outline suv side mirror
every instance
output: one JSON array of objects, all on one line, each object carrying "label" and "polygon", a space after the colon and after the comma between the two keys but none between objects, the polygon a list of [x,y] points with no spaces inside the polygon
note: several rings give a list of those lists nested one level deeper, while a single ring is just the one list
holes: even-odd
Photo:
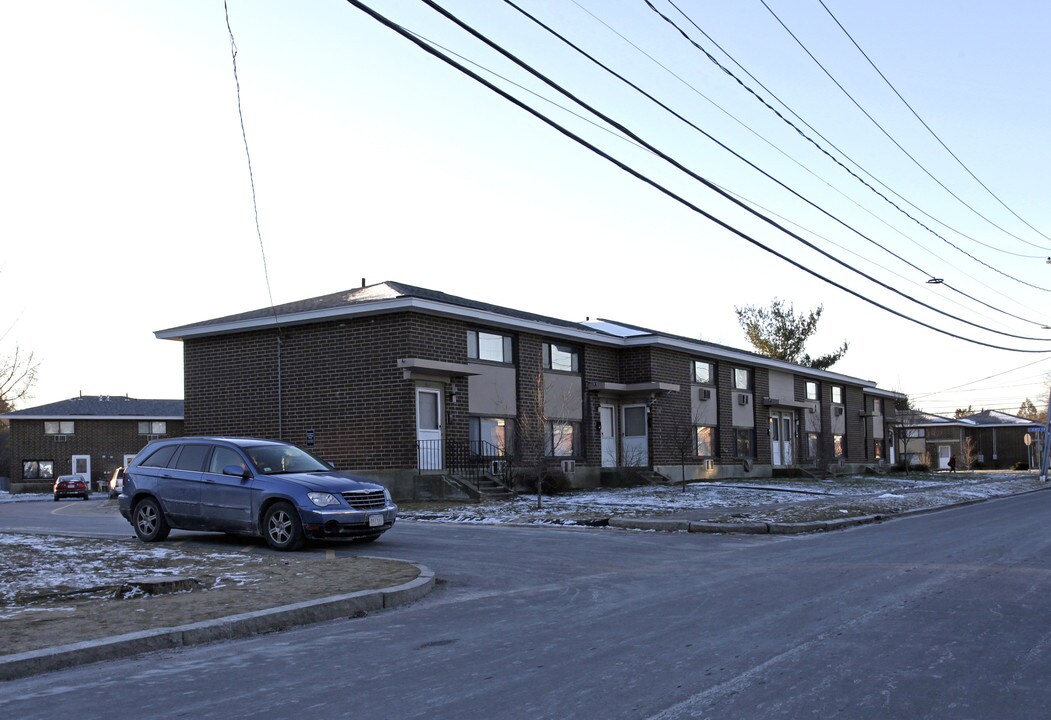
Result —
[{"label": "suv side mirror", "polygon": [[223,467],[223,474],[242,478],[245,479],[252,477],[248,469],[239,464],[231,464]]}]

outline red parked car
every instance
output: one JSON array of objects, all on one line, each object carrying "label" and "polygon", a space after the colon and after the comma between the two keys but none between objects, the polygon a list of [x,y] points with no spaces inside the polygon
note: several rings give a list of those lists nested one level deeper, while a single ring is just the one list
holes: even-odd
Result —
[{"label": "red parked car", "polygon": [[54,499],[57,503],[61,497],[80,497],[87,501],[90,496],[90,486],[87,480],[81,475],[62,475],[57,478],[54,484]]}]

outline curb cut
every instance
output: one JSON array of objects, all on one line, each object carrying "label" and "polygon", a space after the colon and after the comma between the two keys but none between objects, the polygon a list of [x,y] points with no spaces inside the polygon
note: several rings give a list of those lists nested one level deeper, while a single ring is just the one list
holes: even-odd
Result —
[{"label": "curb cut", "polygon": [[61,669],[153,651],[171,649],[246,637],[324,621],[360,617],[369,613],[409,604],[427,595],[435,585],[435,575],[427,566],[409,562],[421,572],[414,580],[396,586],[375,590],[368,590],[317,599],[168,628],[159,628],[66,645],[46,648],[0,657],[0,681],[12,680]]}]

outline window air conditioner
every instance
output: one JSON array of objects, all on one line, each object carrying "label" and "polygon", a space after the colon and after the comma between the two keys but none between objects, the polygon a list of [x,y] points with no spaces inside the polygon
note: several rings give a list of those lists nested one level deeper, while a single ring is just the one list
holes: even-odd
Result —
[{"label": "window air conditioner", "polygon": [[57,435],[54,437],[54,441],[58,443],[63,443],[68,442],[68,436],[66,435]]},{"label": "window air conditioner", "polygon": [[499,476],[504,474],[506,470],[506,460],[492,460],[491,463],[491,474]]},{"label": "window air conditioner", "polygon": [[711,390],[707,388],[701,388],[699,391],[699,399],[703,401],[711,399]]},{"label": "window air conditioner", "polygon": [[704,462],[704,467],[705,471],[712,471],[715,469],[715,465],[714,460],[710,459],[706,459]]},{"label": "window air conditioner", "polygon": [[749,396],[741,393],[738,397],[738,403],[743,406],[749,404]]},{"label": "window air conditioner", "polygon": [[561,463],[562,472],[567,475],[575,474],[575,460],[562,460]]},{"label": "window air conditioner", "polygon": [[838,415],[843,415],[844,411],[843,407],[840,406],[835,408],[835,415],[840,416]]}]

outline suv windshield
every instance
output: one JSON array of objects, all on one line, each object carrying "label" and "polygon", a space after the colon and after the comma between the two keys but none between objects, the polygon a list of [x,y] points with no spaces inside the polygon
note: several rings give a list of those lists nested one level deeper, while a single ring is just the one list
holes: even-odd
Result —
[{"label": "suv windshield", "polygon": [[243,448],[259,473],[266,474],[317,472],[330,471],[329,467],[316,458],[295,446],[281,445],[271,445]]}]

